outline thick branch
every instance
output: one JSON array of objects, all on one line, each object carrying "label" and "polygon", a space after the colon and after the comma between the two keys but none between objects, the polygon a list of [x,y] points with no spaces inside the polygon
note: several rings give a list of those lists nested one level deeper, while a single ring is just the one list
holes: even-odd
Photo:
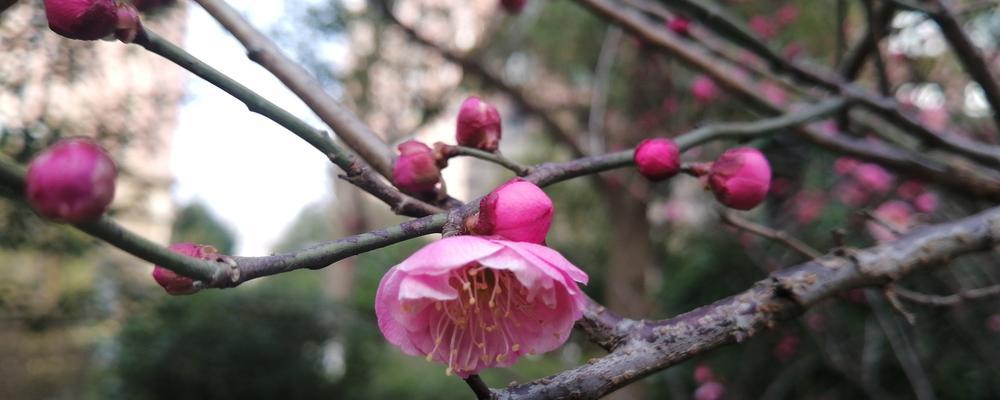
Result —
[{"label": "thick branch", "polygon": [[776,272],[746,291],[670,319],[658,321],[637,321],[643,328],[605,357],[573,369],[541,379],[493,392],[501,399],[595,399],[660,370],[670,367],[701,353],[726,345],[743,341],[762,330],[772,328],[775,323],[801,314],[804,310],[837,293],[854,288],[884,284],[914,271],[943,264],[962,254],[990,249],[1000,241],[1000,207],[955,222],[922,228],[895,242],[860,250],[845,256],[831,255]]},{"label": "thick branch", "polygon": [[398,213],[410,216],[423,216],[442,212],[442,209],[401,193],[398,190],[376,176],[350,152],[339,145],[324,132],[316,129],[297,117],[208,65],[181,49],[147,30],[141,32],[135,40],[136,44],[175,63],[209,82],[244,103],[250,111],[260,114],[276,122],[301,138],[321,152],[344,171],[346,180],[375,196],[392,207]]},{"label": "thick branch", "polygon": [[353,150],[385,177],[390,178],[393,153],[389,146],[369,127],[350,111],[325,92],[319,82],[298,64],[289,59],[274,43],[251,25],[234,9],[222,0],[195,0],[247,49],[248,57],[269,71],[290,89],[297,96]]}]

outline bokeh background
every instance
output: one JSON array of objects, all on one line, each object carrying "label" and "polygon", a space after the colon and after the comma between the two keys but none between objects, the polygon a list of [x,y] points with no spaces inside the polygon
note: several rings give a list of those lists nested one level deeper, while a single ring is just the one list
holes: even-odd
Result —
[{"label": "bokeh background", "polygon": [[[151,266],[66,227],[43,222],[15,200],[0,199],[0,399],[443,399],[472,397],[464,382],[444,375],[444,367],[406,356],[385,343],[374,324],[373,297],[381,275],[430,238],[407,242],[358,256],[319,271],[299,271],[225,290],[171,298],[151,281]],[[325,159],[279,126],[253,114],[222,92],[134,45],[64,40],[47,29],[41,0],[6,1],[0,17],[0,151],[22,162],[62,136],[94,136],[114,154],[123,171],[112,214],[125,225],[162,244],[184,241],[212,244],[226,254],[259,255],[288,250],[400,222],[385,206],[341,181]],[[615,394],[619,398],[705,398],[705,384],[721,385],[729,399],[946,398],[1000,398],[1000,304],[994,297],[942,307],[906,303],[916,321],[912,325],[875,290],[855,290],[830,300],[801,317],[741,344],[700,356]],[[442,48],[463,54],[512,85],[592,153],[624,149],[650,136],[672,136],[714,121],[747,121],[759,118],[700,75],[568,1],[531,1],[519,15],[507,15],[494,0],[398,0],[389,7],[394,16]],[[803,256],[775,243],[726,227],[700,181],[684,178],[651,185],[629,169],[604,175],[614,191],[583,178],[546,188],[557,208],[548,242],[591,275],[588,294],[629,317],[662,318],[684,312],[747,288],[771,271],[803,261]],[[572,154],[526,104],[406,36],[377,3],[360,0],[232,0],[235,6],[392,144],[408,139],[452,142],[457,106],[471,94],[497,104],[504,123],[503,154],[525,163],[570,159]],[[839,244],[866,246],[892,238],[863,216],[869,210],[903,229],[964,216],[990,203],[832,154],[784,134],[748,143],[766,151],[777,175],[767,204],[741,217],[782,229],[823,252]],[[968,80],[934,24],[918,12],[899,11],[889,18],[882,46],[891,93],[926,123],[994,144],[998,137],[980,88]],[[862,0],[759,1],[718,0],[785,55],[835,67],[868,26]],[[275,79],[245,58],[244,49],[194,3],[164,0],[143,15],[143,24],[319,127],[320,122]],[[904,279],[902,287],[943,295],[999,283],[994,254],[961,258],[950,268]],[[492,386],[523,382],[578,365],[603,352],[576,335],[561,350],[524,359],[511,369],[485,371],[483,378]],[[1000,9],[995,1],[955,1],[965,28],[996,71],[999,67]],[[476,198],[510,177],[509,173],[477,160],[454,160],[445,172],[449,193],[461,199]],[[791,105],[810,100],[810,91],[761,73],[767,66],[720,44],[741,63],[719,57],[774,101]],[[733,143],[708,145],[685,153],[686,160],[709,160]],[[865,86],[878,87],[870,62],[857,78]]]}]

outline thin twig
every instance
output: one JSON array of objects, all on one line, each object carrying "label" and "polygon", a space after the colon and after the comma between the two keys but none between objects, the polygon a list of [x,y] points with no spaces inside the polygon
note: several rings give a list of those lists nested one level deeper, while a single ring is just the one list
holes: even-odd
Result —
[{"label": "thin twig", "polygon": [[613,25],[607,28],[594,73],[595,77],[591,93],[590,109],[588,117],[588,138],[589,149],[592,154],[598,154],[605,151],[605,141],[602,133],[604,129],[605,115],[607,110],[608,90],[610,83],[614,64],[623,35],[621,28]]},{"label": "thin twig", "polygon": [[723,211],[719,213],[722,221],[726,224],[762,237],[779,242],[811,259],[815,259],[821,257],[822,253],[796,238],[789,236],[786,232],[767,227],[736,216],[733,212]]},{"label": "thin twig", "polygon": [[244,103],[250,111],[260,114],[276,122],[304,140],[327,157],[346,173],[345,179],[391,206],[398,213],[410,216],[424,216],[442,212],[441,208],[401,193],[394,187],[374,175],[370,169],[350,152],[339,145],[324,132],[314,128],[307,123],[217,70],[199,60],[184,50],[148,30],[139,33],[134,43],[177,64],[214,85]]},{"label": "thin twig", "polygon": [[966,71],[979,85],[992,109],[992,115],[996,126],[1000,129],[1000,84],[993,74],[982,53],[963,30],[949,1],[935,0],[928,1],[932,9],[929,15],[937,24],[940,28],[941,32],[949,43]]},{"label": "thin twig", "polygon": [[1000,295],[1000,285],[996,285],[987,287],[967,290],[951,295],[933,295],[921,293],[893,285],[890,290],[903,299],[915,303],[937,307],[945,307],[958,305],[967,300],[979,300]]},{"label": "thin twig", "polygon": [[492,392],[487,385],[486,385],[478,374],[473,374],[464,380],[476,396],[478,400],[489,400],[493,398]]},{"label": "thin twig", "polygon": [[375,132],[349,110],[334,99],[324,90],[317,80],[298,64],[289,59],[274,43],[254,27],[224,0],[195,0],[245,47],[249,58],[269,71],[291,90],[297,96],[352,149],[386,178],[391,178],[392,150]]},{"label": "thin twig", "polygon": [[512,171],[518,176],[522,177],[530,174],[532,169],[507,158],[498,152],[489,152],[470,147],[451,145],[439,142],[434,145],[436,151],[440,152],[445,159],[457,156],[468,156],[490,162]]},{"label": "thin twig", "polygon": [[920,400],[931,400],[936,399],[933,388],[909,335],[905,331],[892,317],[892,314],[888,312],[882,292],[869,288],[866,292],[866,298],[872,309],[893,351],[913,389],[916,398]]}]

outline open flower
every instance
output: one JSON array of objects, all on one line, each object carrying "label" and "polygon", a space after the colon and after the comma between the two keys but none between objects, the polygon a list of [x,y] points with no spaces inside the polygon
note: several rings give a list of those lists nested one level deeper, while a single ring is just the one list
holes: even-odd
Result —
[{"label": "open flower", "polygon": [[574,322],[581,317],[586,298],[577,285],[588,281],[587,275],[555,251],[542,245],[457,235],[427,245],[387,272],[378,288],[375,305],[379,327],[386,339],[407,354],[425,357],[448,365],[446,372],[465,378],[485,368],[512,366],[521,355],[543,353],[557,348],[567,340]]}]

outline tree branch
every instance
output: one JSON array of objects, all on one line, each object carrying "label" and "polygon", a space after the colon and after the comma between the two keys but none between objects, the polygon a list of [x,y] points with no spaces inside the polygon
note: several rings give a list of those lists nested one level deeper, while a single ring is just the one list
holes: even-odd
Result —
[{"label": "tree branch", "polygon": [[289,59],[273,42],[255,28],[224,0],[194,0],[200,5],[242,44],[247,50],[248,58],[260,65],[273,74],[297,96],[352,149],[386,178],[391,178],[393,153],[390,147],[369,127],[349,110],[332,98],[312,76],[298,64]]},{"label": "tree branch", "polygon": [[895,242],[856,251],[844,256],[830,255],[776,272],[744,292],[669,319],[658,321],[635,321],[642,327],[608,355],[587,364],[535,381],[495,391],[498,399],[596,399],[639,379],[703,353],[722,346],[743,341],[762,330],[772,328],[777,321],[789,319],[800,314],[806,309],[835,294],[852,288],[881,285],[915,271],[943,264],[960,255],[989,249],[1000,242],[1000,208],[995,208],[954,222],[925,227]]},{"label": "tree branch", "polygon": [[893,286],[888,289],[904,300],[924,305],[939,307],[955,306],[966,300],[979,300],[1000,295],[1000,285],[996,285],[987,287],[967,290],[951,295],[932,295],[921,293],[903,288],[898,286]]},{"label": "tree branch", "polygon": [[371,170],[351,153],[336,143],[326,133],[315,128],[239,83],[150,31],[144,30],[139,33],[134,43],[177,64],[214,85],[244,103],[250,111],[260,114],[276,122],[301,138],[322,153],[345,172],[345,179],[388,204],[397,213],[410,216],[423,216],[443,212],[441,208],[404,194],[373,174]]},{"label": "tree branch", "polygon": [[[742,25],[716,5],[690,0],[679,0],[663,4],[692,15],[706,26],[765,60],[776,70],[802,82],[818,86],[834,94],[843,96],[862,105],[888,121],[900,126],[905,132],[942,149],[993,166],[1000,166],[1000,146],[991,145],[967,139],[956,133],[933,129],[922,123],[914,116],[904,112],[895,99],[883,96],[852,83],[829,71],[813,65],[785,58],[755,37]],[[693,49],[668,32],[608,0],[575,0],[597,13],[680,58],[695,68],[705,72],[721,85],[747,102],[765,112],[772,114],[780,111],[775,105],[771,104],[745,83],[735,79],[716,65],[713,60]]]},{"label": "tree branch", "polygon": [[981,87],[985,95],[986,100],[990,104],[995,125],[1000,129],[1000,85],[992,73],[981,52],[964,32],[949,1],[930,0],[930,17],[937,23],[942,33],[949,43],[966,71]]},{"label": "tree branch", "polygon": [[723,211],[719,213],[723,223],[765,238],[779,242],[807,257],[813,259],[821,257],[821,253],[807,244],[789,235],[783,231],[773,229],[763,225],[757,224],[737,216],[733,213],[728,211]]}]

